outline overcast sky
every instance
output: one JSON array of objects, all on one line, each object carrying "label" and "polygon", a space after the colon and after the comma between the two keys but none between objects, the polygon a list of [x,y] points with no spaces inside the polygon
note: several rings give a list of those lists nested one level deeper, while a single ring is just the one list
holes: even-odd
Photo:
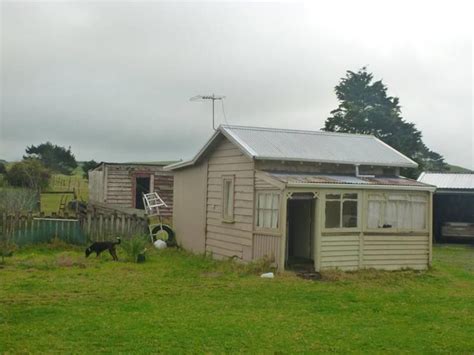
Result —
[{"label": "overcast sky", "polygon": [[[79,160],[116,161],[144,161],[171,160],[193,156],[212,133],[210,102],[189,102],[193,95],[214,93],[225,95],[225,110],[228,123],[235,124],[316,130],[321,128],[330,111],[337,106],[334,87],[347,70],[356,70],[365,65],[389,87],[389,94],[400,97],[404,119],[415,123],[422,132],[427,145],[444,156],[449,163],[474,168],[472,13],[466,2],[446,1],[444,5],[431,2],[365,1],[305,3],[243,3],[189,2],[183,3],[98,1],[92,2],[26,2],[2,2],[0,159],[20,159],[27,145],[48,141],[70,147]],[[219,103],[216,111],[218,123],[225,123]]]}]

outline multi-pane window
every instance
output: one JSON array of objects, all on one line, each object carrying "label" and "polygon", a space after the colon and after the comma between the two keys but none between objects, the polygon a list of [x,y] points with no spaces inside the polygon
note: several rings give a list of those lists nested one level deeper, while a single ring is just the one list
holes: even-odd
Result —
[{"label": "multi-pane window", "polygon": [[260,228],[275,229],[279,228],[279,213],[280,197],[278,193],[264,192],[259,192],[257,198],[257,213],[256,226]]},{"label": "multi-pane window", "polygon": [[325,228],[329,229],[334,228],[356,228],[358,225],[358,193],[330,193],[325,195],[326,202],[325,203]]},{"label": "multi-pane window", "polygon": [[223,201],[222,217],[224,221],[233,221],[234,217],[234,176],[230,177],[224,177],[222,181],[223,181],[223,198],[222,203]]},{"label": "multi-pane window", "polygon": [[368,195],[368,212],[367,225],[368,229],[379,229],[390,228],[409,231],[426,230],[427,226],[427,211],[428,201],[427,196],[421,195],[415,195],[395,193],[372,193]]}]

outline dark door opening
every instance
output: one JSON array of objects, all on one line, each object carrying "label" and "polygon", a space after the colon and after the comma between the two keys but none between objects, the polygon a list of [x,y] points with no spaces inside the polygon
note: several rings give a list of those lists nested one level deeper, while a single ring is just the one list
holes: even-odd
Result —
[{"label": "dark door opening", "polygon": [[135,198],[135,208],[140,209],[144,209],[142,194],[145,194],[150,192],[150,177],[136,177],[136,181]]},{"label": "dark door opening", "polygon": [[448,243],[474,243],[474,195],[459,193],[454,194],[444,193],[435,193],[433,203],[433,230],[435,242]]},{"label": "dark door opening", "polygon": [[297,198],[288,200],[287,225],[287,231],[288,235],[287,240],[287,265],[291,268],[313,268],[314,264],[314,257],[313,253],[314,245],[314,211],[315,199],[303,196],[299,199]]}]

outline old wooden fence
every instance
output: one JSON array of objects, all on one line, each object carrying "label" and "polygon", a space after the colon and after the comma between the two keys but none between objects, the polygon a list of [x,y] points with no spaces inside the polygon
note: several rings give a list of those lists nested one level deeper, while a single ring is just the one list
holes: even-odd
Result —
[{"label": "old wooden fence", "polygon": [[108,240],[120,236],[127,238],[139,234],[143,234],[147,232],[147,222],[146,218],[133,215],[119,214],[97,214],[91,211],[86,214],[72,217],[61,217],[53,216],[49,217],[41,216],[35,216],[31,213],[10,215],[5,213],[0,217],[0,237],[8,240],[20,246],[31,243],[36,243],[49,242],[56,238],[68,243],[77,244],[83,244],[89,241],[97,241]]}]

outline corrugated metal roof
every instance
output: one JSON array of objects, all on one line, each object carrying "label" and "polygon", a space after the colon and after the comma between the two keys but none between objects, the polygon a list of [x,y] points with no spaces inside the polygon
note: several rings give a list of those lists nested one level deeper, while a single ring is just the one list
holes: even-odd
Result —
[{"label": "corrugated metal roof", "polygon": [[271,172],[266,172],[272,177],[286,184],[295,186],[299,185],[312,184],[318,185],[320,184],[369,185],[384,186],[407,187],[415,187],[432,189],[435,187],[411,179],[395,176],[381,176],[371,177],[359,176],[337,175],[315,174],[310,174]]},{"label": "corrugated metal roof", "polygon": [[439,189],[463,189],[467,190],[474,189],[474,173],[469,174],[461,173],[434,173],[424,172],[419,176],[418,181],[432,185],[436,186]]},{"label": "corrugated metal roof", "polygon": [[319,131],[309,131],[267,128],[226,125],[220,125],[218,130],[192,160],[167,166],[168,171],[195,164],[208,149],[212,143],[221,133],[240,148],[245,154],[254,159],[265,160],[305,161],[310,162],[363,165],[370,165],[415,168],[418,164],[375,137],[370,135],[350,134]]},{"label": "corrugated metal roof", "polygon": [[221,130],[229,135],[251,155],[256,159],[269,160],[286,160],[309,161],[331,163],[390,166],[399,167],[417,167],[416,163],[402,154],[373,136],[369,135],[350,134],[319,131],[308,131],[281,129],[234,126],[221,126]]}]

